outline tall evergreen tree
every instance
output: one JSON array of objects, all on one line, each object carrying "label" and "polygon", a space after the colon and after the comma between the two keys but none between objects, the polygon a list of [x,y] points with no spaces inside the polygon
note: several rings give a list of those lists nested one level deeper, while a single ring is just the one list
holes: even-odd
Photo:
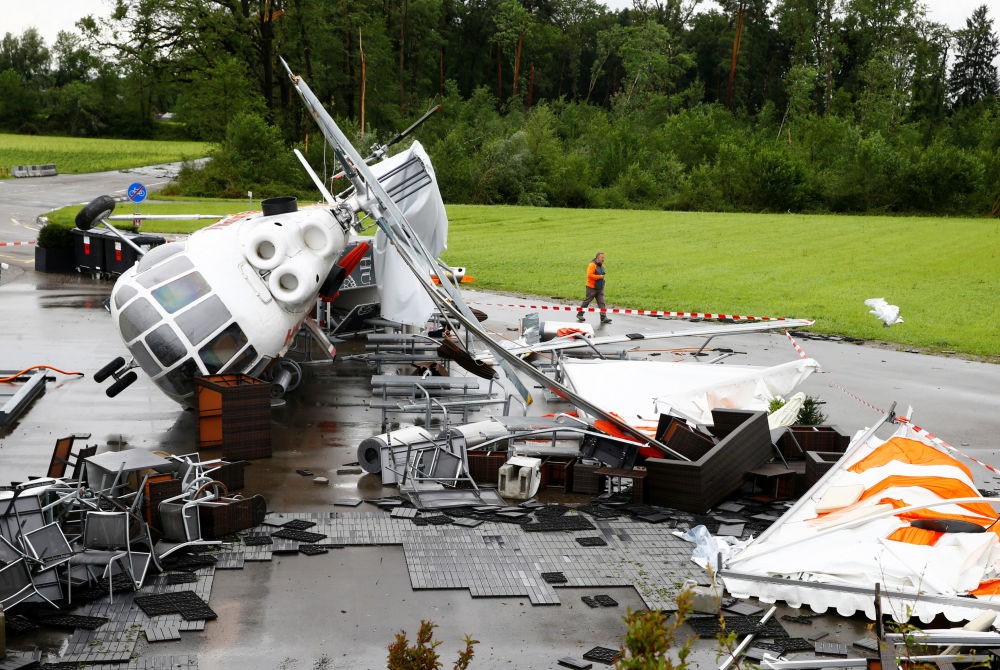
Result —
[{"label": "tall evergreen tree", "polygon": [[966,28],[956,32],[956,55],[949,79],[949,90],[956,107],[967,107],[990,97],[996,97],[1000,89],[997,67],[993,64],[1000,52],[1000,41],[993,31],[993,21],[987,15],[987,5],[980,5],[966,21]]}]

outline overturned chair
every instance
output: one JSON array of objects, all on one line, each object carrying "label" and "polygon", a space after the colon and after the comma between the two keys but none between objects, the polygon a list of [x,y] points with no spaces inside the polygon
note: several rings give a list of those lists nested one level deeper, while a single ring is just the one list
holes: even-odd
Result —
[{"label": "overturned chair", "polygon": [[126,511],[89,511],[85,517],[81,548],[73,553],[66,563],[68,579],[67,601],[72,603],[72,589],[75,580],[84,577],[86,582],[92,585],[101,579],[108,579],[109,598],[114,599],[114,578],[116,574],[126,574],[135,590],[141,588],[152,560],[152,553],[136,551],[132,548],[133,535],[131,515]]},{"label": "overturned chair", "polygon": [[266,500],[258,494],[246,499],[240,496],[230,497],[224,484],[214,481],[203,485],[192,493],[183,493],[160,502],[158,507],[162,538],[154,547],[155,555],[161,559],[183,549],[201,546],[216,546],[222,544],[221,537],[259,525],[263,522],[267,512]]},{"label": "overturned chair", "polygon": [[7,610],[23,602],[33,599],[43,600],[54,607],[54,603],[37,589],[26,558],[21,557],[0,567],[0,612]]}]

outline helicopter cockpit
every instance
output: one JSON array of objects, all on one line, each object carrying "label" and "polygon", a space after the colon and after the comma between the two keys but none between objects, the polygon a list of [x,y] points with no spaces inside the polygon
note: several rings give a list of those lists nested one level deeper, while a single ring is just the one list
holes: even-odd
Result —
[{"label": "helicopter cockpit", "polygon": [[186,402],[194,393],[193,378],[197,375],[216,374],[232,370],[243,371],[253,366],[259,355],[229,310],[185,253],[185,242],[171,242],[151,250],[140,259],[131,281],[118,282],[112,298],[121,334],[127,348],[136,361],[163,390],[180,402]]}]

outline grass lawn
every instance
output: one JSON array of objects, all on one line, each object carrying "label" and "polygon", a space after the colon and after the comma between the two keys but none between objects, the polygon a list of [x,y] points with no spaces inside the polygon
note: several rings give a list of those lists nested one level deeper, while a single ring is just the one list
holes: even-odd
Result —
[{"label": "grass lawn", "polygon": [[[583,296],[585,266],[599,249],[607,254],[609,306],[662,310],[815,318],[814,332],[846,335],[938,351],[951,351],[1000,359],[1000,220],[910,217],[768,214],[732,214],[449,205],[449,247],[443,257],[448,264],[465,266],[476,279],[474,287],[555,298],[565,304],[576,304]],[[248,209],[246,201],[203,200],[194,203],[142,204],[141,212],[229,213]],[[904,322],[885,329],[863,301],[881,297],[899,306]],[[187,232],[212,222],[148,222],[142,223],[143,232]],[[78,208],[65,208],[50,217],[70,224]],[[134,207],[125,203],[116,212],[129,214]]]},{"label": "grass lawn", "polygon": [[0,134],[0,166],[9,171],[13,165],[54,163],[60,173],[73,174],[107,171],[199,158],[207,155],[211,144],[203,142],[100,139],[8,134]]},{"label": "grass lawn", "polygon": [[[186,198],[182,201],[151,202],[147,201],[139,204],[139,214],[165,215],[170,214],[212,214],[221,216],[242,211],[259,210],[260,205],[258,200],[252,207],[247,200]],[[142,222],[140,230],[144,233],[189,233],[212,224],[214,220],[170,221],[159,221],[147,220]],[[70,226],[75,226],[75,217],[82,207],[72,206],[50,212],[46,216],[54,223]],[[133,215],[137,207],[131,203],[118,203],[113,215]],[[132,228],[131,223],[126,221],[114,221],[116,227],[128,230]],[[154,192],[150,197],[158,199],[162,197]]]},{"label": "grass lawn", "polygon": [[[816,319],[812,331],[999,358],[1000,348],[1000,220],[911,217],[769,214],[735,214],[567,209],[454,205],[448,207],[451,224],[445,261],[466,266],[480,288],[549,296],[573,305],[583,298],[585,266],[599,249],[607,254],[607,298],[611,306],[673,311],[695,311],[764,316],[789,316]],[[885,328],[869,311],[863,300],[881,297],[899,306],[904,323]]]}]

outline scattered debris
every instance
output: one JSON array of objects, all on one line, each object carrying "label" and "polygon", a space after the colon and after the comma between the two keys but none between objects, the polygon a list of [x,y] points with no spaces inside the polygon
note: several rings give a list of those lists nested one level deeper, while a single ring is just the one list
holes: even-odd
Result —
[{"label": "scattered debris", "polygon": [[583,659],[600,662],[609,665],[614,664],[618,659],[620,655],[619,650],[598,646],[596,646],[583,654]]}]

